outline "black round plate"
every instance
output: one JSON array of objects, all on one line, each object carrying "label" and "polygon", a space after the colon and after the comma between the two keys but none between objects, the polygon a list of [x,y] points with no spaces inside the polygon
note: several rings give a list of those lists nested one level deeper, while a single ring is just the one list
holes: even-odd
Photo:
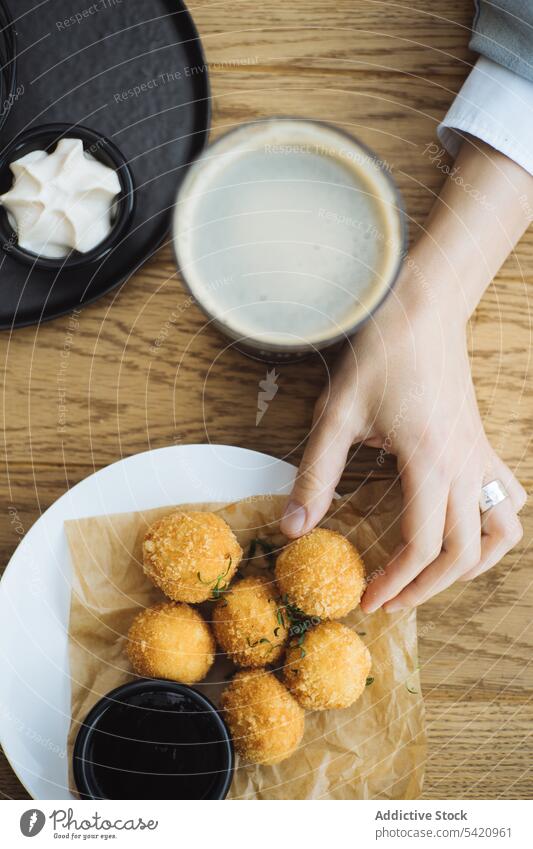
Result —
[{"label": "black round plate", "polygon": [[17,34],[18,57],[16,86],[19,93],[0,136],[2,151],[22,130],[51,122],[84,125],[108,137],[122,151],[132,171],[136,189],[136,211],[128,231],[116,249],[101,262],[79,268],[51,272],[26,266],[0,249],[0,279],[3,287],[0,302],[0,328],[4,329],[49,320],[103,295],[126,279],[153,253],[167,235],[176,191],[189,163],[201,152],[208,138],[210,118],[209,82],[206,61],[196,28],[184,4],[173,0],[97,0],[90,4],[72,4],[71,0],[37,3],[33,0],[18,0],[11,6]]}]

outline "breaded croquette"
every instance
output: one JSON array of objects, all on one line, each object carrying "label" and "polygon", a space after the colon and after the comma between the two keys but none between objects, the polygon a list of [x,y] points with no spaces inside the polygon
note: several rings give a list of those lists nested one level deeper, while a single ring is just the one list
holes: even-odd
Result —
[{"label": "breaded croquette", "polygon": [[364,567],[356,548],[340,533],[318,527],[304,536],[291,542],[278,556],[275,571],[276,579],[283,597],[309,615],[328,620],[342,618],[357,606],[360,600],[365,586]]},{"label": "breaded croquette", "polygon": [[201,681],[206,675],[214,661],[215,653],[215,642],[210,629],[197,610],[184,603],[165,602],[143,610],[135,618],[128,633],[127,652],[134,671],[139,675],[146,677],[162,678],[187,684],[191,684]]},{"label": "breaded croquette", "polygon": [[285,683],[295,698],[302,707],[309,710],[320,710],[345,708],[354,703],[365,690],[366,682],[371,666],[370,653],[359,636],[348,627],[338,622],[324,622],[307,632],[301,645],[291,645],[287,651],[283,673]]},{"label": "breaded croquette", "polygon": [[270,765],[278,763],[292,755],[301,741],[304,731],[304,711],[285,687],[272,673],[261,670],[247,670],[237,673],[223,693],[221,701],[222,715],[230,730],[235,747],[241,756],[250,762]]},{"label": "breaded croquette", "polygon": [[213,612],[213,627],[216,639],[221,648],[228,654],[236,665],[244,667],[261,667],[274,662],[281,656],[288,635],[288,631],[282,613],[275,583],[265,577],[258,576],[245,578],[234,583],[229,591],[215,606]]},{"label": "breaded croquette", "polygon": [[147,531],[143,543],[144,572],[171,600],[198,603],[218,596],[229,584],[237,569],[243,552],[232,530],[221,517],[212,512],[174,512],[155,522]]}]

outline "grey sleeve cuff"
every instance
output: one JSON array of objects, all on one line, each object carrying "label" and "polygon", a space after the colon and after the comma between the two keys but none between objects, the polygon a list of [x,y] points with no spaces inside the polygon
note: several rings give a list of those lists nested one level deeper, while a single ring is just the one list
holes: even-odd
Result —
[{"label": "grey sleeve cuff", "polygon": [[533,2],[529,0],[497,0],[497,4],[486,0],[477,0],[472,36],[469,45],[472,50],[488,58],[519,75],[533,82]]}]

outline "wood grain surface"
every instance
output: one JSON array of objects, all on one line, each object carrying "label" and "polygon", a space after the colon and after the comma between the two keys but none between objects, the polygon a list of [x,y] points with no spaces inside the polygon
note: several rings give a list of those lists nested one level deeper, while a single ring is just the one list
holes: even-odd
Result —
[{"label": "wood grain surface", "polygon": [[[300,458],[315,399],[333,357],[281,367],[278,396],[257,428],[255,423],[258,383],[266,368],[231,350],[187,300],[167,245],[142,270],[118,290],[70,317],[0,335],[1,359],[6,374],[3,401],[6,476],[3,480],[0,525],[1,564],[5,567],[22,534],[57,497],[88,474],[122,457],[175,442],[219,442],[256,449],[296,462]],[[202,36],[210,64],[213,95],[213,136],[248,119],[275,114],[300,115],[331,121],[362,138],[387,161],[404,195],[412,237],[422,222],[444,177],[423,152],[474,60],[467,47],[472,8],[465,0],[437,0],[433,3],[368,0],[274,0],[270,2],[194,0],[190,6]],[[525,506],[523,542],[499,566],[471,584],[454,586],[420,611],[420,653],[429,737],[425,798],[532,798],[533,721],[531,656],[533,644],[531,570],[532,563],[533,509]],[[486,427],[498,451],[531,491],[533,471],[530,437],[533,408],[530,386],[531,315],[528,300],[533,272],[533,233],[528,232],[490,288],[471,323],[471,349],[475,382]],[[351,459],[340,489],[347,493],[376,464],[374,452],[362,449]],[[3,756],[0,760],[0,792],[4,798],[28,798]],[[381,474],[395,474],[390,463]]]}]

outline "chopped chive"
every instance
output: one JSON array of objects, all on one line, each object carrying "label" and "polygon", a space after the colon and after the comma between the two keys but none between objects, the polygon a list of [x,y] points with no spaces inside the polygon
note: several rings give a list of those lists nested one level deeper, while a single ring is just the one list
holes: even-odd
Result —
[{"label": "chopped chive", "polygon": [[275,561],[274,546],[266,540],[261,538],[255,538],[251,540],[248,551],[248,559],[254,558],[258,547],[261,549],[263,555],[268,563],[268,568],[273,568]]},{"label": "chopped chive", "polygon": [[[212,590],[212,600],[218,600],[224,592],[228,592],[228,584],[223,583],[223,579],[228,575],[232,564],[232,557],[228,554],[229,560],[227,568],[224,572],[219,574],[215,580]],[[213,585],[213,580],[206,581],[202,579],[200,572],[198,570],[197,574],[198,580],[205,585]]]},{"label": "chopped chive", "polygon": [[367,677],[365,686],[369,686],[374,683],[374,677]]},{"label": "chopped chive", "polygon": [[265,637],[259,639],[254,642],[251,641],[249,636],[248,635],[247,640],[248,646],[252,648],[258,646],[256,645],[265,644],[270,644],[272,648],[271,647],[271,651],[274,647],[273,645],[269,639]]},{"label": "chopped chive", "polygon": [[201,574],[198,570],[197,575],[198,579],[202,584],[209,585],[213,582],[211,581],[204,581],[201,576]]},{"label": "chopped chive", "polygon": [[220,575],[219,574],[219,578],[225,578],[229,572],[232,564],[232,558],[230,554],[229,556],[229,561],[228,566],[225,572]]}]

